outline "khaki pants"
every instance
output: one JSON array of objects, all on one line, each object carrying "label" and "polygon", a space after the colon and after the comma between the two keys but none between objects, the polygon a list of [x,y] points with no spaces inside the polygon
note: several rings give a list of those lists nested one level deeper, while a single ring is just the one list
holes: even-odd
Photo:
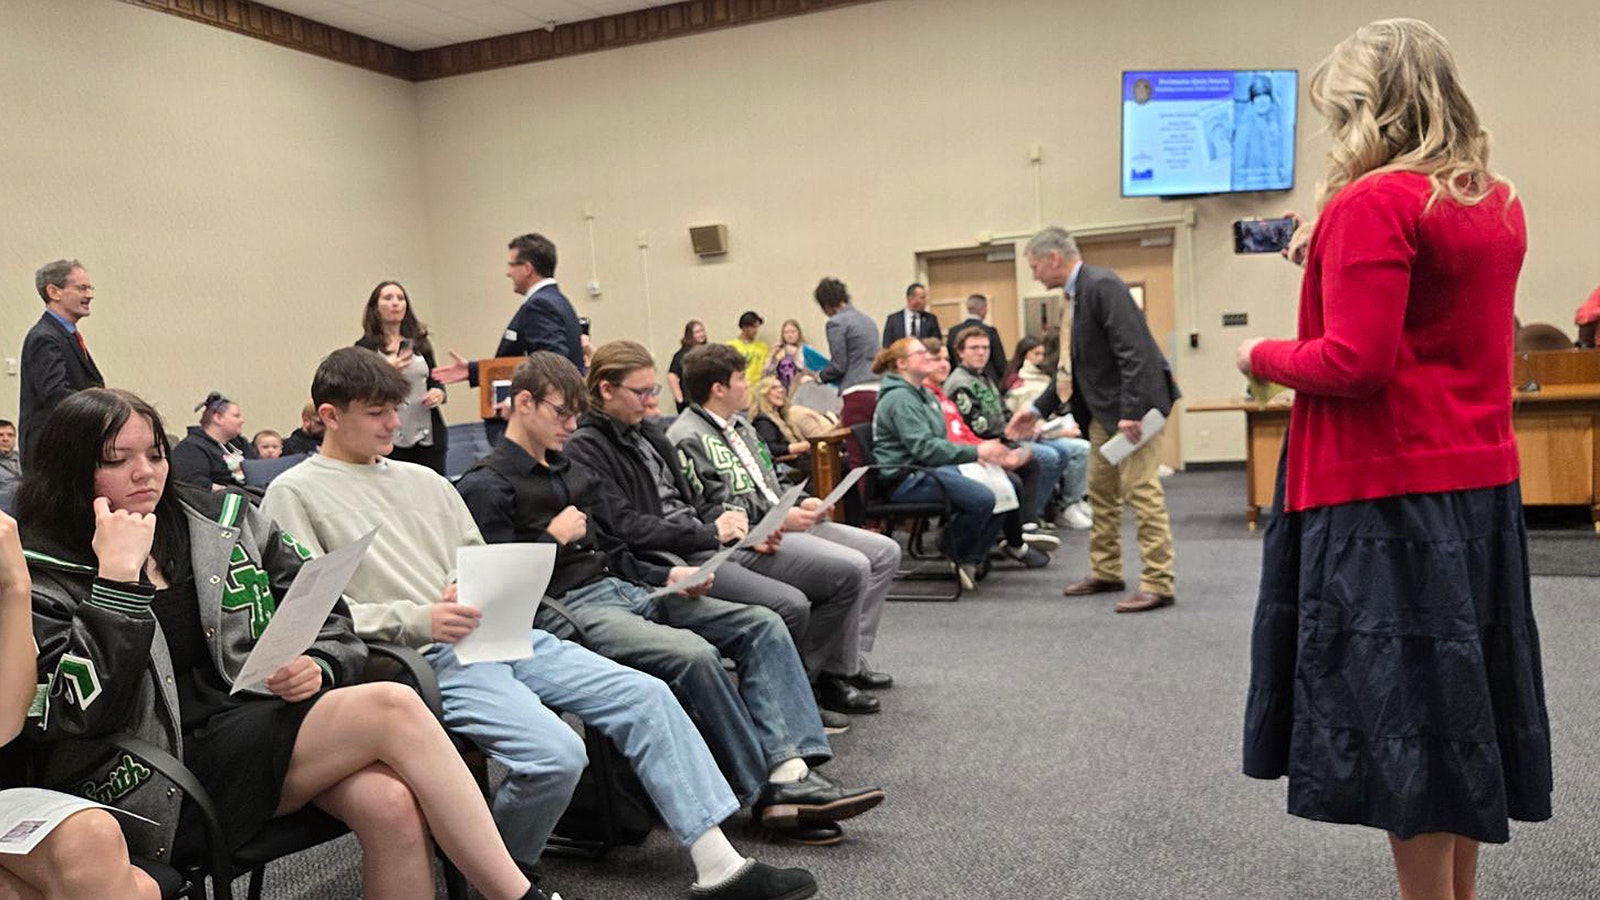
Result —
[{"label": "khaki pants", "polygon": [[1132,506],[1137,525],[1137,537],[1143,566],[1139,582],[1141,592],[1168,595],[1175,593],[1175,559],[1168,512],[1158,474],[1161,438],[1154,440],[1137,450],[1118,466],[1112,466],[1098,450],[1113,434],[1094,421],[1089,430],[1088,498],[1093,514],[1089,551],[1092,576],[1105,581],[1123,581],[1123,558],[1121,544],[1121,530],[1124,502]]}]

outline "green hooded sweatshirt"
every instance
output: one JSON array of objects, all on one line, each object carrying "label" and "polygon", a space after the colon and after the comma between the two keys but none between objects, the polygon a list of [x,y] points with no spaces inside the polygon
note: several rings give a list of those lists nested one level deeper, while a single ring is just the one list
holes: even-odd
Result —
[{"label": "green hooded sweatshirt", "polygon": [[977,445],[955,443],[948,439],[943,413],[937,401],[928,391],[912,385],[896,374],[887,374],[881,379],[873,422],[873,455],[875,464],[887,468],[887,477],[898,478],[906,474],[906,466],[935,467],[977,461]]}]

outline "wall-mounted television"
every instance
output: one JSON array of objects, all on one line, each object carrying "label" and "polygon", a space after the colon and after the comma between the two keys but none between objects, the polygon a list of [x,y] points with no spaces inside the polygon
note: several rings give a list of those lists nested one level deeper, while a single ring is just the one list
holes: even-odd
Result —
[{"label": "wall-mounted television", "polygon": [[1127,197],[1172,197],[1244,192],[1292,190],[1294,182],[1298,74],[1296,70],[1244,69],[1236,70],[1163,70],[1125,71],[1122,76],[1122,196]]}]

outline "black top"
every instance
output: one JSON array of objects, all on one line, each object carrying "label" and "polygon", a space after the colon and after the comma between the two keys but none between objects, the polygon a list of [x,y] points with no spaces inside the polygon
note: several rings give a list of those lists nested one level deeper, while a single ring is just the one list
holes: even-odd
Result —
[{"label": "black top", "polygon": [[311,454],[320,451],[321,438],[312,436],[306,433],[303,428],[296,428],[292,433],[283,439],[282,455],[287,456],[299,454]]},{"label": "black top", "polygon": [[242,479],[235,479],[226,462],[226,454],[233,451],[246,459],[257,459],[258,455],[252,445],[240,437],[223,445],[206,433],[202,426],[190,426],[184,439],[171,449],[171,464],[174,475],[178,480],[200,486],[218,485],[226,487],[240,487],[244,483]]},{"label": "black top", "polygon": [[721,506],[704,504],[683,473],[677,452],[658,423],[647,419],[639,424],[640,433],[666,464],[673,479],[672,489],[680,500],[694,508],[698,520],[668,516],[662,498],[663,488],[650,464],[624,435],[617,421],[601,413],[589,412],[580,417],[578,428],[568,442],[564,454],[573,464],[595,476],[596,493],[587,496],[602,529],[640,550],[660,550],[683,556],[715,549],[720,545],[714,520],[723,512]]},{"label": "black top", "polygon": [[[674,354],[670,362],[668,369],[669,373],[677,376],[681,381],[683,374],[682,360],[688,351],[702,345],[694,345],[689,347],[685,347],[681,346]],[[681,404],[677,403],[674,397],[674,405],[677,410],[681,412],[687,407],[687,403]]]},{"label": "black top", "polygon": [[19,437],[24,456],[31,453],[41,427],[55,406],[72,393],[92,387],[103,387],[105,382],[92,357],[81,349],[76,338],[47,310],[25,337],[20,359],[20,398],[18,420]]},{"label": "black top", "polygon": [[[550,451],[545,465],[538,462],[525,450],[509,438],[500,441],[493,452],[473,466],[456,485],[487,543],[528,542],[556,542],[547,529],[555,517],[569,505],[590,514],[599,490],[598,479],[586,470],[573,466],[561,453]],[[636,559],[623,542],[605,532],[597,519],[591,515],[584,536],[559,546],[547,595],[557,598],[609,576],[648,585],[664,585],[669,569]]]},{"label": "black top", "polygon": [[172,662],[172,670],[178,692],[181,727],[185,734],[195,731],[217,713],[237,703],[210,658],[209,645],[201,621],[195,584],[192,576],[156,592],[151,608],[160,625]]}]

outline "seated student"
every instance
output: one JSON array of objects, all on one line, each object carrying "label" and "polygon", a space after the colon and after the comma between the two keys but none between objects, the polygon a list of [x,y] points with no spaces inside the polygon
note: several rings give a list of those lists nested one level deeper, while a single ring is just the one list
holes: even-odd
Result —
[{"label": "seated student", "polygon": [[276,431],[268,430],[263,430],[256,433],[251,441],[259,459],[274,459],[281,458],[283,454],[283,438]]},{"label": "seated student", "polygon": [[[577,408],[584,403],[583,382],[575,367],[561,355],[539,350],[518,366],[512,378],[510,411],[505,439],[456,485],[489,543],[520,541],[558,543],[555,569],[547,594],[560,600],[588,632],[596,652],[659,677],[669,685],[702,732],[740,802],[752,803],[755,822],[810,842],[838,842],[836,822],[875,807],[885,796],[880,788],[842,788],[809,768],[832,757],[800,660],[780,618],[768,609],[678,593],[652,599],[642,585],[676,583],[693,570],[658,566],[634,558],[627,547],[586,514],[599,492],[595,477],[570,463],[560,451],[576,424]],[[547,609],[540,610],[535,623],[558,635],[571,628]],[[736,688],[722,667],[723,656],[734,660],[739,675]]]},{"label": "seated student", "polygon": [[[133,898],[155,900],[160,896],[156,882],[129,862],[126,840],[111,813],[91,808],[68,816],[28,854],[0,854],[0,900],[30,900],[34,898]],[[37,671],[31,619],[31,581],[14,520],[0,512],[0,747],[19,736],[35,694]],[[14,778],[22,767],[0,771],[0,788],[21,786]]]},{"label": "seated student", "polygon": [[[1003,438],[1011,413],[1002,402],[999,387],[988,377],[987,370],[990,354],[990,337],[981,328],[967,327],[958,331],[953,342],[960,359],[942,387],[979,438]],[[1050,494],[1059,482],[1064,504],[1071,509],[1083,501],[1087,491],[1087,469],[1090,444],[1079,436],[1078,427],[1068,419],[1068,428],[1057,436],[1022,442],[1041,463],[1044,489],[1039,492],[1036,506],[1025,510],[1026,514],[1036,519],[1042,515]],[[1085,529],[1092,523],[1085,517],[1069,517],[1068,523],[1072,528]]]},{"label": "seated student", "polygon": [[[1001,462],[1018,500],[1018,509],[1002,513],[1002,539],[997,549],[1000,554],[1031,568],[1038,568],[1048,564],[1049,556],[1033,547],[1059,548],[1060,540],[1054,536],[1025,530],[1019,510],[1033,507],[1041,496],[1042,469],[1029,448],[1013,448],[1009,458]],[[947,438],[955,443],[977,445],[984,441],[967,422],[954,402],[942,391],[951,372],[946,343],[933,338],[925,338],[921,339],[935,361],[934,369],[921,385],[937,402],[945,421]],[[987,562],[978,566],[978,580],[982,580],[988,572]]]},{"label": "seated student", "polygon": [[244,420],[238,405],[218,392],[212,392],[194,409],[202,414],[198,425],[189,427],[187,436],[171,449],[171,466],[176,480],[217,491],[230,487],[243,487],[245,483],[242,460],[256,458],[256,451],[251,444],[242,440]]},{"label": "seated student", "polygon": [[282,455],[311,454],[318,452],[324,435],[324,426],[318,414],[316,403],[306,403],[302,410],[301,425],[283,440]]},{"label": "seated student", "polygon": [[430,833],[478,890],[493,898],[543,898],[506,852],[470,773],[433,716],[413,691],[395,683],[355,684],[367,655],[340,600],[309,650],[266,677],[264,689],[230,694],[234,678],[311,552],[235,493],[192,491],[172,478],[162,420],[148,403],[124,391],[92,389],[72,395],[57,407],[39,438],[39,459],[18,494],[17,507],[31,571],[39,677],[52,685],[41,716],[30,725],[31,737],[53,744],[45,758],[43,781],[132,811],[157,823],[125,822],[129,845],[137,855],[181,862],[205,853],[205,835],[195,808],[171,784],[90,738],[124,731],[179,755],[217,804],[229,850],[242,846],[268,821],[312,804],[349,825],[363,847],[363,893],[373,898],[432,897]]},{"label": "seated student", "polygon": [[788,456],[796,457],[789,465],[791,471],[810,472],[809,442],[796,433],[789,424],[787,416],[788,402],[787,388],[776,376],[768,375],[755,384],[750,392],[749,421],[774,460]]},{"label": "seated student", "polygon": [[[692,405],[669,428],[667,437],[676,448],[685,474],[705,504],[729,504],[744,509],[753,523],[766,516],[780,496],[775,470],[763,444],[741,414],[747,403],[748,385],[735,357],[723,348],[712,346],[691,351],[684,359],[684,386]],[[860,648],[867,653],[874,643],[885,599],[900,566],[901,547],[891,538],[830,520],[820,498],[808,497],[787,513],[780,532],[785,548],[757,570],[787,581],[786,569],[798,579],[806,567],[844,562],[853,569],[860,593]],[[844,668],[829,671],[835,677],[818,682],[824,695],[841,690],[846,680],[871,681],[874,673],[861,674],[859,658],[847,656],[837,663]]]},{"label": "seated student", "polygon": [[717,825],[739,807],[698,732],[664,683],[537,629],[530,630],[532,656],[518,661],[462,664],[451,646],[477,628],[480,611],[457,602],[453,580],[457,548],[484,543],[467,509],[449,482],[425,466],[384,458],[401,421],[397,409],[409,391],[405,377],[376,352],[351,347],[331,353],[318,367],[311,392],[327,425],[322,453],[273,481],[262,508],[315,547],[330,549],[352,543],[377,526],[378,534],[346,590],[360,635],[421,647],[438,676],[447,725],[509,769],[494,796],[494,817],[518,862],[532,868],[566,806],[586,762],[581,739],[542,703],[564,708],[611,738],[630,760],[659,813],[690,852],[698,876],[694,896],[722,898],[798,897],[815,882],[802,870],[777,870],[739,856]]},{"label": "seated student", "polygon": [[952,519],[947,525],[945,538],[964,590],[974,590],[980,568],[987,569],[989,549],[995,545],[1004,517],[994,513],[995,495],[987,486],[961,473],[959,464],[978,461],[999,465],[1020,463],[1013,451],[997,440],[983,440],[976,444],[956,443],[948,439],[944,417],[938,402],[922,384],[938,367],[938,359],[916,338],[901,338],[880,352],[873,366],[882,379],[873,420],[873,463],[882,468],[884,478],[893,486],[889,495],[894,502],[938,502],[947,497],[952,505]]},{"label": "seated student", "polygon": [[[745,511],[707,500],[679,468],[677,455],[660,424],[645,418],[644,396],[654,387],[655,364],[646,347],[628,340],[601,345],[587,376],[589,404],[563,454],[598,477],[594,507],[601,529],[625,542],[632,551],[656,550],[674,553],[698,565],[724,545],[744,538],[751,520]],[[775,610],[784,620],[810,677],[818,684],[825,725],[848,727],[848,720],[831,722],[827,713],[876,711],[877,701],[860,693],[863,589],[874,587],[868,560],[862,554],[814,556],[804,551],[803,542],[787,542],[781,546],[740,549],[718,572],[709,595],[739,603],[754,603]],[[869,672],[878,688],[893,684],[887,676]],[[853,675],[854,684],[837,683]],[[835,674],[823,682],[823,671]]]}]

